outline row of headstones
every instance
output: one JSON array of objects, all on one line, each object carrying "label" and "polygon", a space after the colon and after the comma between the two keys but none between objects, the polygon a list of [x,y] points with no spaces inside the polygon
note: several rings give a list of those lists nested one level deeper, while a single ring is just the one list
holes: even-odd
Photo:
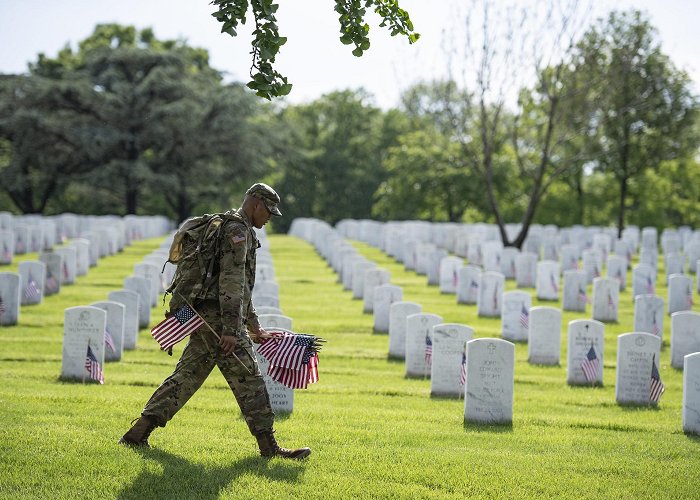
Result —
[{"label": "row of headstones", "polygon": [[[355,220],[347,219],[339,222],[336,226],[342,235],[350,239],[360,240],[379,248],[404,263],[404,255],[410,256],[413,242],[428,243],[462,257],[469,258],[470,262],[485,266],[489,270],[507,272],[507,269],[491,268],[498,266],[493,251],[502,247],[500,233],[497,225],[449,223],[432,223],[424,221],[379,222],[371,220]],[[611,228],[575,226],[561,229],[552,225],[544,226],[533,224],[528,231],[528,235],[522,247],[524,251],[535,253],[539,259],[557,260],[562,252],[569,254],[573,251],[580,259],[582,250],[595,249],[601,253],[604,261],[614,248],[616,254],[627,257],[628,261],[641,245],[641,261],[656,262],[658,243],[658,233],[655,227],[646,227],[641,230],[635,226],[624,228],[621,239],[617,239],[617,229]],[[700,257],[700,231],[684,226],[678,229],[664,229],[661,236],[661,246],[664,254],[685,252],[688,257],[688,263],[694,273],[696,262]],[[520,230],[520,224],[507,224],[505,232],[511,242]],[[566,249],[567,244],[576,247]],[[570,259],[562,258],[563,264]]]},{"label": "row of headstones", "polygon": [[11,264],[14,256],[31,252],[39,252],[53,248],[57,243],[61,243],[69,239],[84,238],[92,234],[96,235],[95,239],[99,239],[102,246],[96,249],[95,252],[105,252],[106,248],[116,246],[120,249],[131,244],[133,240],[156,236],[165,233],[172,228],[170,221],[162,216],[80,216],[73,214],[63,214],[55,216],[26,215],[17,217],[7,212],[0,212],[0,264]]},{"label": "row of headstones", "polygon": [[[90,267],[96,267],[100,258],[115,254],[120,251],[133,240],[119,237],[116,230],[94,230],[82,234],[80,238],[71,239],[65,247],[41,252],[37,261],[23,261],[18,264],[18,273],[0,273],[0,325],[15,325],[19,320],[20,306],[41,304],[43,297],[60,293],[61,286],[73,284],[77,276],[87,275]],[[137,222],[138,218],[134,216],[130,220]],[[7,217],[3,218],[7,223]]]},{"label": "row of headstones", "polygon": [[[267,330],[292,332],[292,318],[285,315],[280,307],[279,296],[279,286],[276,280],[274,264],[269,248],[269,241],[264,228],[255,231],[261,245],[256,254],[256,277],[251,299],[256,310],[260,325]],[[271,407],[275,413],[292,413],[294,408],[294,390],[285,386],[268,375],[269,363],[267,359],[258,353],[260,345],[253,343],[253,348],[267,389]]]},{"label": "row of headstones", "polygon": [[124,351],[136,349],[139,330],[148,326],[151,320],[151,309],[157,305],[159,295],[163,293],[174,276],[175,266],[167,261],[169,248],[172,241],[172,234],[162,242],[161,247],[144,258],[142,262],[135,265],[133,275],[125,278],[123,288],[108,293],[107,300],[68,308],[64,312],[64,330],[61,378],[68,380],[91,380],[90,371],[85,360],[91,357],[101,373],[99,380],[103,381],[105,362],[121,361]]},{"label": "row of headstones", "polygon": [[[420,304],[402,301],[402,288],[387,284],[377,285],[366,282],[356,290],[362,289],[365,296],[365,313],[368,291],[373,298],[374,331],[389,331],[389,356],[406,360],[406,377],[431,377],[431,394],[452,397],[465,396],[464,421],[499,423],[512,422],[514,375],[514,343],[499,339],[472,339],[473,329],[465,324],[445,324],[438,315],[422,313]],[[559,364],[562,315],[560,310],[550,307],[530,307],[530,294],[514,291],[503,294],[508,314],[503,316],[503,336],[512,340],[528,340],[528,361],[534,364]],[[652,365],[660,358],[661,330],[656,335],[638,332],[618,336],[618,369],[616,375],[616,400],[622,404],[657,404],[650,398]],[[683,427],[686,432],[700,432],[700,387],[696,382],[700,377],[700,361],[692,362],[699,354],[684,354],[700,351],[700,314],[684,312],[672,315],[672,365],[679,368],[679,363],[694,367],[684,374],[684,400]],[[569,323],[567,381],[571,385],[603,384],[603,323],[595,320],[576,320]],[[637,298],[634,321],[653,330],[660,300],[663,318],[663,299],[653,296]],[[307,224],[324,233],[324,241],[335,238],[327,225],[305,220],[292,225],[292,234],[302,237],[308,233]],[[348,273],[352,280],[371,272],[371,265],[359,273]],[[649,317],[644,306],[648,301],[655,307],[653,317]],[[640,346],[648,345],[654,349],[640,354]],[[595,362],[591,362],[591,350]],[[522,338],[523,329],[527,336]]]}]

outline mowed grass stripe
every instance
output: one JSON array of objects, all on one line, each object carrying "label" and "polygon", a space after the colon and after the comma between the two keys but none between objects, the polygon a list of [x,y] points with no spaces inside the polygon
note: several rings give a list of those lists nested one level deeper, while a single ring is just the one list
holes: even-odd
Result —
[{"label": "mowed grass stripe", "polygon": [[[282,235],[270,236],[283,313],[293,318],[295,330],[319,335],[329,340],[321,354],[320,382],[295,394],[295,413],[277,418],[277,436],[283,446],[310,445],[314,451],[308,462],[298,463],[261,459],[222,377],[215,373],[166,428],[156,430],[151,439],[154,450],[132,450],[114,444],[157,386],[171,372],[184,345],[178,345],[172,358],[159,351],[146,329],[141,331],[137,350],[125,352],[122,362],[106,364],[106,386],[59,382],[63,308],[104,299],[92,286],[73,285],[75,303],[62,294],[40,306],[51,325],[43,329],[26,307],[19,321],[35,325],[25,334],[22,326],[0,329],[0,365],[4,383],[0,386],[1,450],[0,494],[4,497],[73,498],[80,496],[107,498],[451,498],[463,496],[564,497],[636,496],[693,497],[700,482],[699,441],[680,432],[681,373],[668,368],[668,350],[663,353],[661,372],[668,389],[658,410],[621,407],[614,403],[614,355],[616,330],[623,334],[624,322],[606,331],[605,387],[571,388],[565,385],[565,367],[535,367],[526,363],[526,344],[516,346],[515,418],[513,428],[463,426],[463,401],[431,398],[429,380],[405,379],[403,363],[387,359],[389,337],[372,333],[373,316],[362,313],[362,303],[343,290],[334,273],[305,241]],[[500,320],[476,318],[476,306],[457,306],[454,295],[444,295],[373,248],[357,246],[392,272],[392,283],[403,286],[405,300],[413,300],[448,320],[472,325],[478,336],[500,336]],[[85,277],[121,288],[121,282],[145,254],[160,244],[160,239],[104,260]],[[153,310],[153,322],[163,317],[161,305]]]}]

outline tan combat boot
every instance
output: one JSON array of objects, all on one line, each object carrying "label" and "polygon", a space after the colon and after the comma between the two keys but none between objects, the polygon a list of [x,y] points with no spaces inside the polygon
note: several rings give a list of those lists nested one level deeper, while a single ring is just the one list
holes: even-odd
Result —
[{"label": "tan combat boot", "polygon": [[156,423],[146,416],[142,416],[137,419],[135,425],[133,420],[132,422],[133,426],[122,437],[118,442],[118,444],[122,444],[134,446],[142,446],[149,447],[148,438],[157,425]]},{"label": "tan combat boot", "polygon": [[260,451],[261,456],[266,457],[272,457],[277,456],[292,459],[303,459],[307,457],[311,454],[311,450],[307,447],[295,449],[280,448],[271,432],[265,432],[256,436]]}]

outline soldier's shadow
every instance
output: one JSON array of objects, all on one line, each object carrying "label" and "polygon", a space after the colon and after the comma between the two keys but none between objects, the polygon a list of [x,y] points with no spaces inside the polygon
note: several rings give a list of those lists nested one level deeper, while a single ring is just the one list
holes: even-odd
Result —
[{"label": "soldier's shadow", "polygon": [[135,448],[134,450],[146,461],[156,461],[161,467],[144,464],[144,468],[137,478],[116,495],[118,499],[164,499],[181,498],[216,499],[220,497],[221,491],[242,475],[254,474],[271,481],[296,482],[304,469],[303,462],[297,463],[272,461],[256,456],[246,458],[216,467],[211,467],[189,462],[184,458],[162,450]]}]

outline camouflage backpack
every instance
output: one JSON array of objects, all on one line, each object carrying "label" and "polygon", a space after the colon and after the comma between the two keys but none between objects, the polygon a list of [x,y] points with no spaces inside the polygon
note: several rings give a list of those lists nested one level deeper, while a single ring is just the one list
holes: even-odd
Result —
[{"label": "camouflage backpack", "polygon": [[176,264],[177,268],[171,284],[165,292],[172,294],[170,302],[170,311],[175,311],[187,302],[194,307],[198,301],[208,298],[215,298],[216,286],[219,272],[218,263],[220,255],[224,224],[231,220],[243,222],[242,218],[236,212],[230,211],[225,213],[209,214],[188,219],[175,234],[170,248],[168,262]]}]

